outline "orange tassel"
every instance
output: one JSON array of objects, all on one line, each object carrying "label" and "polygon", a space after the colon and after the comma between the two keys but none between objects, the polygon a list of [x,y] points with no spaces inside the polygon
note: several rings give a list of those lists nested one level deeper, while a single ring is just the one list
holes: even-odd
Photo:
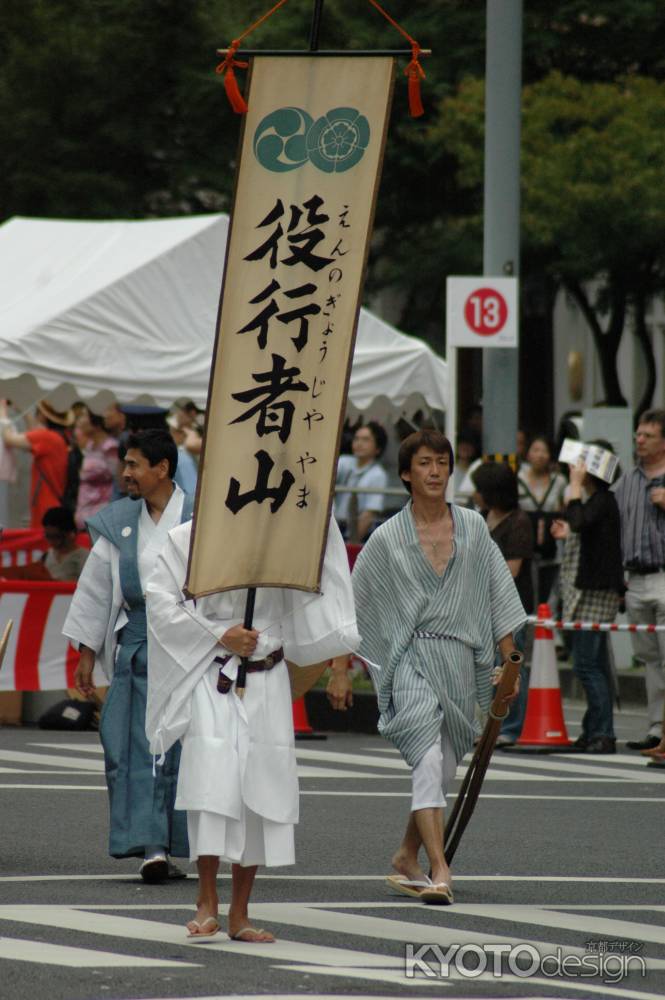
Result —
[{"label": "orange tassel", "polygon": [[232,64],[227,69],[224,80],[224,84],[227,96],[232,107],[235,112],[241,114],[246,114],[248,111],[248,106],[239,89]]},{"label": "orange tassel", "polygon": [[405,71],[408,78],[408,93],[410,116],[417,117],[424,115],[424,109],[421,98],[420,78],[425,78],[425,74],[419,61],[420,47],[416,45],[412,45],[412,59]]},{"label": "orange tassel", "polygon": [[243,68],[247,68],[248,63],[236,60],[235,57],[239,44],[239,40],[234,40],[231,45],[222,63],[217,67],[216,72],[219,74],[224,74],[224,84],[226,93],[231,106],[236,113],[243,114],[247,113],[248,106],[241,93],[238,84],[233,67]]}]

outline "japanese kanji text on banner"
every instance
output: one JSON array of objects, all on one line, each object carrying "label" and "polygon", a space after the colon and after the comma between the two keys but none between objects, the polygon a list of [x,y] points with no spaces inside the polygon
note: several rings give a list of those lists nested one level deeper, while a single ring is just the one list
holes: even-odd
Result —
[{"label": "japanese kanji text on banner", "polygon": [[385,57],[265,57],[254,58],[227,256],[209,398],[207,423],[186,589],[192,597],[240,587],[280,586],[317,591],[332,495],[332,485],[350,371],[361,292],[392,91],[393,60]]}]

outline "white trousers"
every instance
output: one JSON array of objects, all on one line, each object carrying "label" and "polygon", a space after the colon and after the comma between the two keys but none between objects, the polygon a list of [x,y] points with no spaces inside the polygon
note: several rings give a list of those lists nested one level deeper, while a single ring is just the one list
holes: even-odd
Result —
[{"label": "white trousers", "polygon": [[441,741],[432,745],[412,771],[412,811],[427,808],[443,808],[446,804],[445,796],[456,773],[457,762],[452,743],[444,730],[441,737]]},{"label": "white trousers", "polygon": [[239,821],[208,811],[187,811],[187,819],[191,861],[206,855],[216,856],[228,864],[237,863],[245,867],[254,866],[264,866],[268,867],[294,865],[295,858],[294,825],[268,821],[245,806]]},{"label": "white trousers", "polygon": [[[632,633],[634,655],[644,661],[646,686],[649,735],[660,737],[663,730],[663,716],[665,697],[665,633],[659,632],[654,634],[642,633]],[[665,625],[665,570],[657,573],[642,575],[630,573],[628,587],[625,600],[628,618],[631,623],[637,623]]]}]

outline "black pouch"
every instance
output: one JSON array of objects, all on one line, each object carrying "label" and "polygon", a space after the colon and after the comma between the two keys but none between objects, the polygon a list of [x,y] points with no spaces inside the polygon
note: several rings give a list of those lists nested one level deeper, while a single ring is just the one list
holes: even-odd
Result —
[{"label": "black pouch", "polygon": [[66,699],[52,706],[42,714],[38,721],[39,728],[50,730],[77,731],[92,730],[96,728],[94,719],[96,708],[92,702]]}]

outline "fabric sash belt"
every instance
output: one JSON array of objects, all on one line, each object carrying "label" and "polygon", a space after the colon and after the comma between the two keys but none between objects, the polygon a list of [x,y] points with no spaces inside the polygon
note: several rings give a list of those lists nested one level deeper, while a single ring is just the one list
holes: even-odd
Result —
[{"label": "fabric sash belt", "polygon": [[147,620],[145,607],[139,607],[137,608],[132,608],[127,611],[128,620],[120,632],[118,638],[119,645],[126,646],[138,644],[147,640]]},{"label": "fabric sash belt", "polygon": [[[270,670],[283,659],[284,655],[283,647],[281,647],[271,653],[263,659],[255,661],[248,661],[246,669],[246,673],[264,672]],[[216,656],[213,661],[220,664],[217,686],[217,691],[223,694],[228,694],[234,682],[223,673],[223,668],[234,654],[230,654],[223,657]]]},{"label": "fabric sash belt", "polygon": [[416,630],[412,633],[414,638],[423,639],[453,639],[457,637],[445,634],[436,633],[424,630]]}]

